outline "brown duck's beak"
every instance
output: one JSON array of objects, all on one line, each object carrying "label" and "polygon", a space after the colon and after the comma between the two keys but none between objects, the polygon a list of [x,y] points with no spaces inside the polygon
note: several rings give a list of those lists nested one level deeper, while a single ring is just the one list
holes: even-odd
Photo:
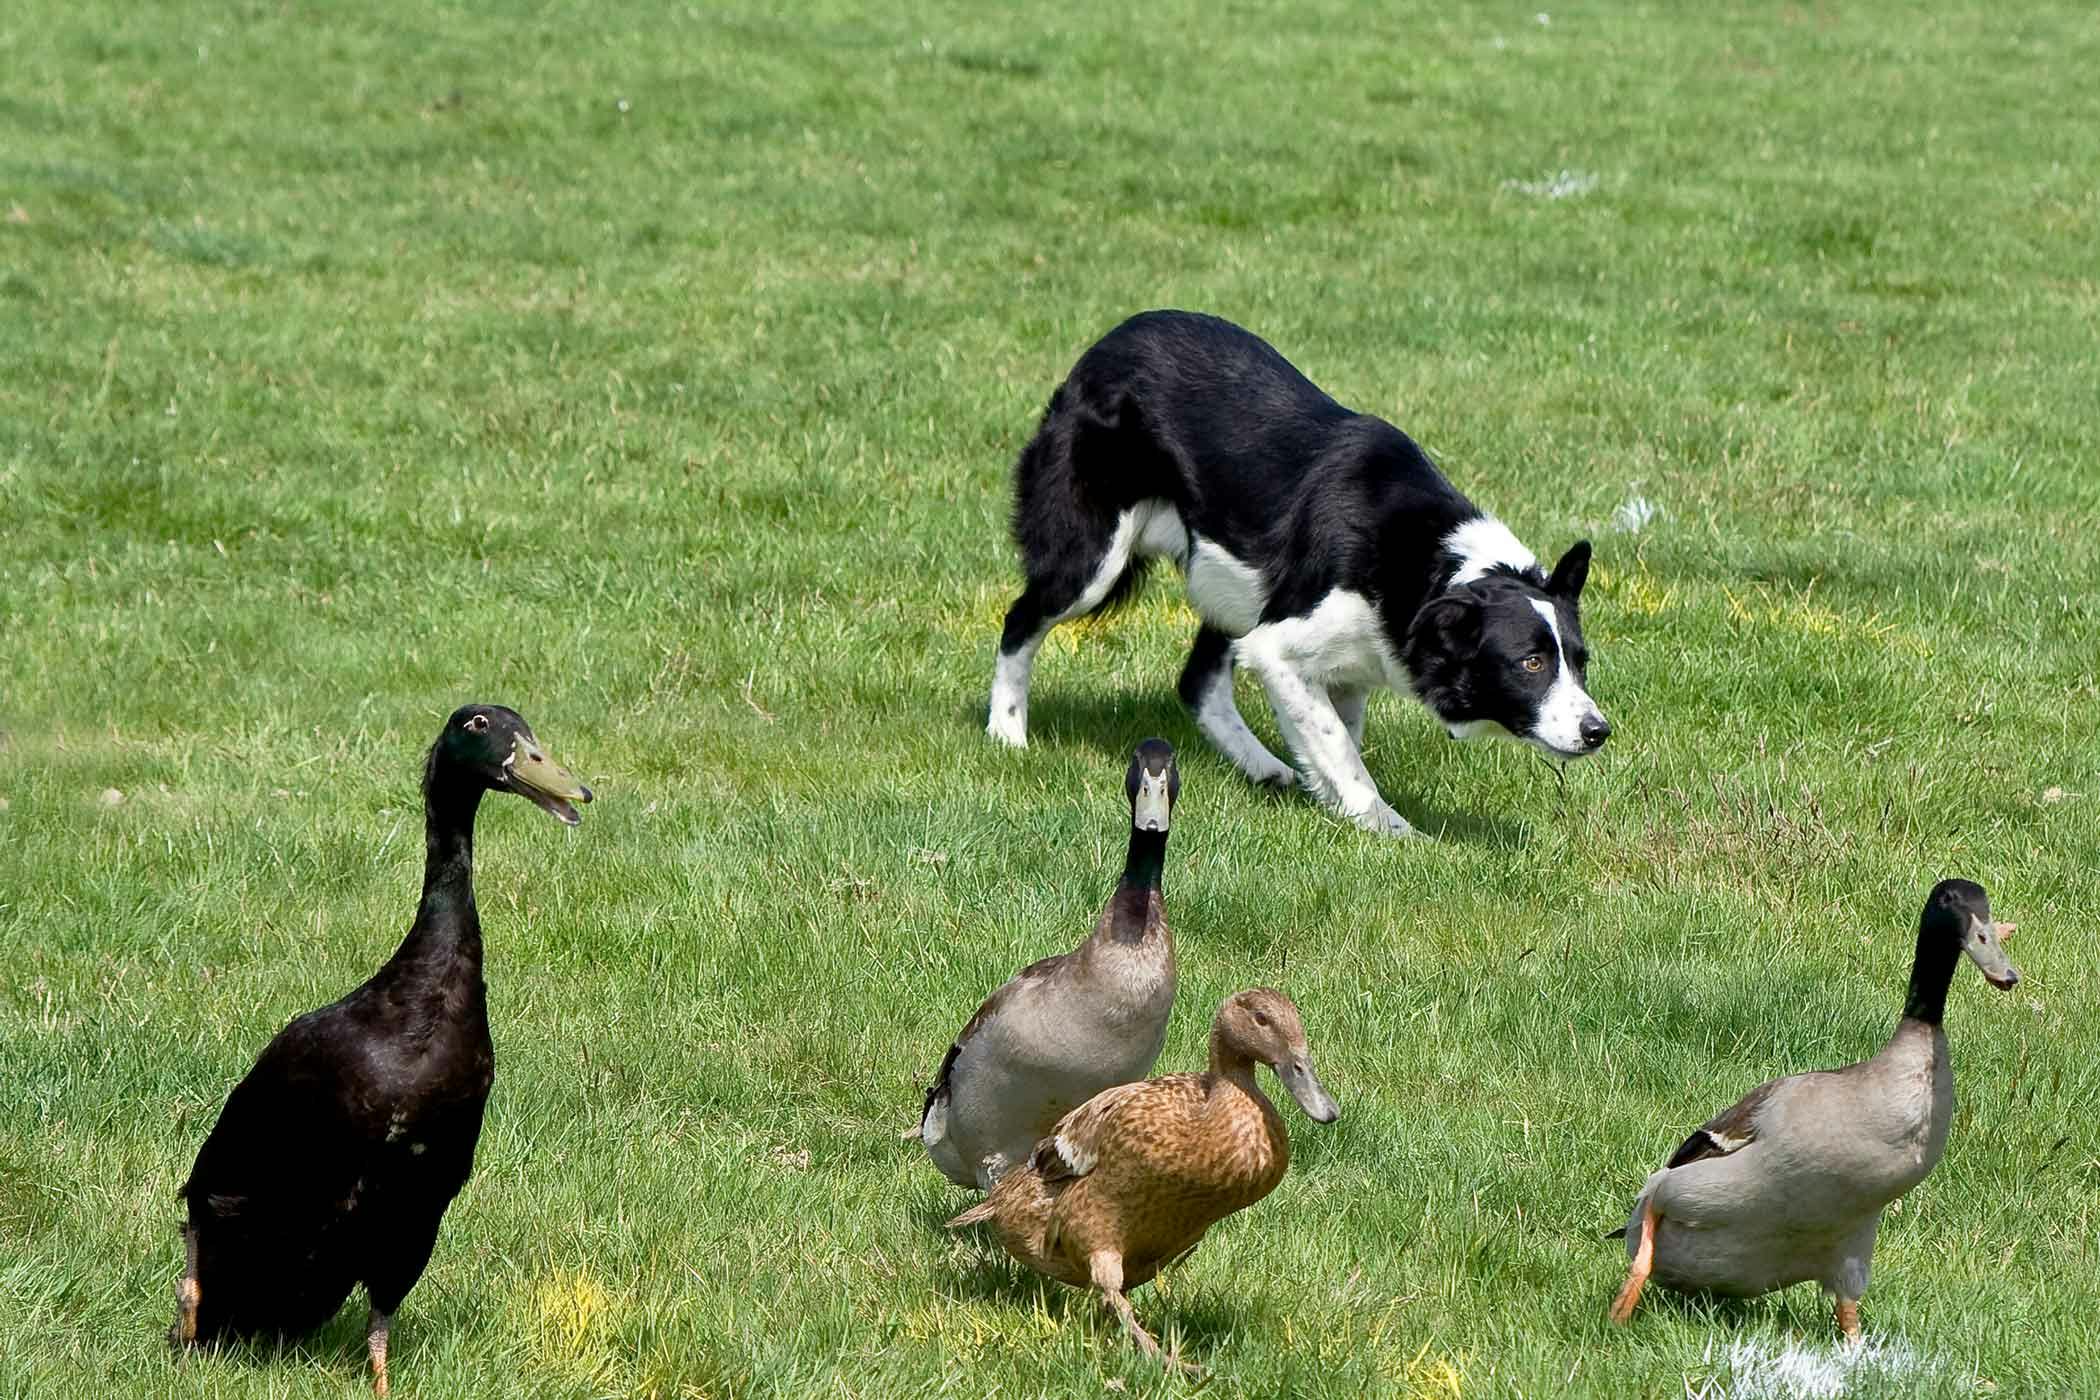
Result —
[{"label": "brown duck's beak", "polygon": [[504,764],[510,787],[568,825],[579,825],[581,815],[572,804],[594,800],[590,789],[549,758],[534,737],[521,733],[515,740],[513,752]]},{"label": "brown duck's beak", "polygon": [[1273,1066],[1279,1079],[1306,1114],[1316,1122],[1331,1123],[1339,1117],[1339,1107],[1324,1088],[1314,1071],[1307,1056],[1301,1053]]}]

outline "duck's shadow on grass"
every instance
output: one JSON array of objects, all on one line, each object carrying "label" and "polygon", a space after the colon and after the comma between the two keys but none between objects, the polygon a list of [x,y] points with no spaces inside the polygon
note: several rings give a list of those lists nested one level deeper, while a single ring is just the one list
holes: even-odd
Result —
[{"label": "duck's shadow on grass", "polygon": [[[1186,772],[1191,752],[1205,755],[1218,779],[1245,787],[1252,786],[1197,732],[1185,709],[1167,693],[1165,698],[1155,695],[1110,698],[1092,695],[1050,696],[1050,702],[1031,712],[1031,740],[1076,749],[1098,757],[1105,766],[1126,764],[1135,745],[1146,737],[1163,737],[1177,749]],[[1527,841],[1529,823],[1471,812],[1446,811],[1380,779],[1382,793],[1389,804],[1429,838],[1505,850],[1521,849]],[[1313,798],[1302,790],[1265,787],[1255,790],[1268,805],[1317,811]],[[981,732],[984,722],[983,709],[973,706],[958,712],[970,728]]]},{"label": "duck's shadow on grass", "polygon": [[1805,1338],[1814,1339],[1816,1322],[1831,1323],[1828,1314],[1811,1307],[1804,1313],[1797,1308],[1796,1301],[1784,1293],[1750,1298],[1710,1293],[1686,1294],[1652,1286],[1644,1292],[1633,1325],[1637,1325],[1640,1313],[1665,1313],[1680,1321],[1710,1332],[1730,1334],[1738,1339],[1753,1335],[1761,1329],[1775,1326],[1801,1332]]},{"label": "duck's shadow on grass", "polygon": [[[929,1231],[960,1240],[968,1252],[951,1255],[935,1267],[941,1292],[956,1299],[1031,1309],[1041,1307],[1062,1325],[1082,1325],[1090,1318],[1107,1345],[1128,1346],[1121,1329],[1092,1288],[1070,1286],[1038,1274],[1005,1255],[989,1225],[953,1232],[945,1230],[946,1220],[978,1199],[959,1195],[926,1197],[915,1209],[916,1222]],[[1244,1331],[1248,1320],[1227,1301],[1208,1293],[1196,1295],[1174,1287],[1173,1276],[1179,1266],[1170,1266],[1166,1291],[1154,1280],[1129,1291],[1141,1323],[1164,1347],[1180,1347],[1183,1359],[1198,1365],[1207,1365],[1209,1353],[1236,1331]]]},{"label": "duck's shadow on grass", "polygon": [[180,1366],[194,1357],[243,1368],[265,1369],[289,1366],[311,1367],[330,1372],[342,1371],[362,1376],[367,1365],[366,1312],[360,1300],[353,1300],[323,1327],[307,1333],[273,1332],[227,1336],[190,1346],[169,1347],[174,1364]]}]

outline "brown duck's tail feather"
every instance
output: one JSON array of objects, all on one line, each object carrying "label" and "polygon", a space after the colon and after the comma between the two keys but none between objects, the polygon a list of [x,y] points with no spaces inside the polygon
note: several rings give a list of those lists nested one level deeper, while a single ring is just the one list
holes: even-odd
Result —
[{"label": "brown duck's tail feather", "polygon": [[992,1202],[987,1198],[953,1217],[946,1222],[946,1226],[952,1229],[979,1224],[993,1218],[996,1212]]}]

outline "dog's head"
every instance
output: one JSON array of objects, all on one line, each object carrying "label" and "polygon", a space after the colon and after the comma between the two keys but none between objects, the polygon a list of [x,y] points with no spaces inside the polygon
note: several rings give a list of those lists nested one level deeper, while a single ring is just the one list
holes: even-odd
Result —
[{"label": "dog's head", "polygon": [[1529,741],[1556,758],[1578,758],[1601,748],[1612,728],[1586,690],[1586,652],[1579,621],[1579,598],[1587,577],[1592,552],[1588,541],[1580,541],[1566,553],[1543,583],[1500,569],[1431,597],[1413,618],[1401,650],[1417,694],[1455,738],[1500,734]]}]

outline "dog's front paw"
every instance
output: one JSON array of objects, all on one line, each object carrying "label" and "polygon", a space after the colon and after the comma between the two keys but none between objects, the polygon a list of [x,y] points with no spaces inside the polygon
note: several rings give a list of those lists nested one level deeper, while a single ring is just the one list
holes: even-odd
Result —
[{"label": "dog's front paw", "polygon": [[1296,770],[1282,761],[1269,757],[1268,763],[1255,765],[1247,770],[1248,777],[1257,785],[1279,791],[1289,790],[1300,785],[1300,777]]},{"label": "dog's front paw", "polygon": [[1400,837],[1412,837],[1418,835],[1414,828],[1393,808],[1381,800],[1374,803],[1371,808],[1353,818],[1363,828],[1378,834]]}]

